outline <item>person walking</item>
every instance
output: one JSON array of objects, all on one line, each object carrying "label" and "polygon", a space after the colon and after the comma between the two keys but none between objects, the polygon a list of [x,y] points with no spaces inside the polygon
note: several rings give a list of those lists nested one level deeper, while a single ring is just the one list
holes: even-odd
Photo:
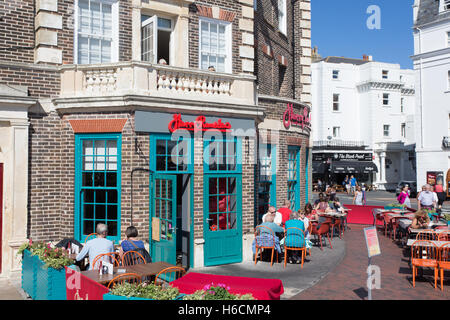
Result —
[{"label": "person walking", "polygon": [[446,198],[446,194],[443,187],[442,180],[438,180],[437,184],[435,186],[434,190],[437,195],[438,199],[438,201],[437,205],[438,209],[441,209],[444,202]]},{"label": "person walking", "polygon": [[402,189],[402,190],[397,198],[399,204],[406,205],[406,207],[410,208],[411,206],[411,204],[409,194],[409,187],[408,185],[404,185]]},{"label": "person walking", "polygon": [[358,185],[356,178],[355,178],[352,174],[350,178],[350,182],[351,190],[352,194],[355,194],[356,188]]},{"label": "person walking", "polygon": [[347,174],[343,182],[343,184],[348,195],[350,192],[350,180]]},{"label": "person walking", "polygon": [[363,205],[363,193],[360,186],[357,186],[356,189],[353,200],[353,204],[359,205]]}]

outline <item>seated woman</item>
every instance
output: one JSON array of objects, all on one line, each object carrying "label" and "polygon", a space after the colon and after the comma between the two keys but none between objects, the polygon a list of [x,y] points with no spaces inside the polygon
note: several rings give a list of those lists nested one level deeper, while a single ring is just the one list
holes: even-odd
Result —
[{"label": "seated woman", "polygon": [[321,212],[323,213],[333,211],[329,206],[327,199],[327,198],[322,196],[322,197],[319,198],[319,202],[315,207],[314,209],[319,213]]},{"label": "seated woman", "polygon": [[121,242],[121,246],[119,252],[120,257],[122,260],[123,255],[125,252],[134,250],[138,248],[142,248],[145,249],[145,246],[143,241],[137,239],[138,235],[138,231],[136,227],[132,226],[131,226],[126,229],[125,235],[126,233],[126,239]]},{"label": "seated woman", "polygon": [[319,217],[316,212],[313,208],[313,206],[309,203],[307,203],[304,208],[303,213],[306,218],[308,218],[308,220],[315,220],[317,221]]},{"label": "seated woman", "polygon": [[416,229],[427,229],[430,223],[430,219],[428,215],[425,211],[419,210],[417,210],[412,221],[411,228]]},{"label": "seated woman", "polygon": [[[286,221],[285,227],[287,231],[286,236],[284,243],[286,247],[296,247],[298,248],[306,246],[304,235],[305,231],[305,226],[303,221],[299,219],[299,213],[294,211],[290,213],[289,219],[290,220]],[[301,259],[298,255],[298,251],[290,251],[289,263],[300,263]],[[296,229],[292,229],[288,230],[290,228],[297,228],[303,231],[303,232]]]}]

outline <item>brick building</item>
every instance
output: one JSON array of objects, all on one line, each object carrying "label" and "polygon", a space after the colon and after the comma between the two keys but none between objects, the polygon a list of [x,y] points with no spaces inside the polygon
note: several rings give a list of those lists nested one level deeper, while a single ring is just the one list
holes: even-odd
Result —
[{"label": "brick building", "polygon": [[[127,226],[135,225],[141,239],[148,241],[153,260],[164,260],[188,267],[238,262],[251,258],[251,244],[255,219],[255,174],[257,167],[256,153],[258,124],[263,132],[272,125],[263,118],[280,121],[288,101],[293,104],[292,125],[309,97],[299,78],[292,89],[285,79],[281,99],[278,92],[259,90],[257,99],[256,81],[262,41],[256,43],[257,17],[251,0],[223,1],[65,0],[23,0],[0,4],[2,30],[0,34],[0,51],[0,84],[20,89],[15,98],[28,113],[26,149],[27,171],[19,171],[27,177],[16,209],[3,200],[3,226],[18,217],[20,224],[15,224],[18,230],[1,238],[2,261],[9,266],[1,272],[8,275],[21,269],[13,256],[24,239],[59,241],[64,238],[74,238],[82,242],[101,221],[109,226],[109,237],[117,243],[123,238]],[[287,70],[298,64],[292,74],[308,77],[308,46],[291,48],[292,42],[286,39],[281,57],[276,56],[270,61],[287,65]],[[280,151],[285,141],[301,147],[300,159],[304,159],[308,143],[309,130],[293,129],[280,132]],[[292,12],[301,19],[293,19],[302,27],[296,37],[309,37],[309,1],[296,1]],[[298,187],[303,201],[309,187],[304,174],[298,174]],[[2,161],[6,140],[0,136],[0,162],[5,163],[3,173],[10,172],[8,161]],[[280,200],[288,189],[279,182]],[[287,180],[287,168],[284,174],[277,174],[277,181]],[[10,107],[0,99],[0,112]],[[305,168],[305,161],[300,160],[300,168]],[[14,94],[5,90],[9,100]],[[10,182],[4,181],[5,191]]]},{"label": "brick building", "polygon": [[[256,216],[259,219],[266,209],[268,203],[280,208],[285,198],[290,200],[292,209],[299,210],[311,199],[311,185],[312,181],[310,132],[311,88],[311,11],[310,1],[283,1],[257,0],[255,15],[255,71],[257,75],[258,97],[258,105],[265,109],[265,118],[258,126],[260,134],[259,144],[262,156],[260,162],[263,169],[259,171]],[[266,170],[271,170],[271,176],[263,175]],[[273,165],[268,169],[269,163]],[[289,124],[289,116],[292,120]]]}]

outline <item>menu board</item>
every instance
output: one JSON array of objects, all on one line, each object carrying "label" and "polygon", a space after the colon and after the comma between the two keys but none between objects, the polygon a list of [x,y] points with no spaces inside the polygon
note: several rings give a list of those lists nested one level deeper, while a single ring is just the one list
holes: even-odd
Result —
[{"label": "menu board", "polygon": [[379,255],[381,254],[381,250],[379,244],[376,228],[377,227],[367,227],[369,228],[364,228],[364,232],[368,253],[368,257],[370,258],[374,256]]}]

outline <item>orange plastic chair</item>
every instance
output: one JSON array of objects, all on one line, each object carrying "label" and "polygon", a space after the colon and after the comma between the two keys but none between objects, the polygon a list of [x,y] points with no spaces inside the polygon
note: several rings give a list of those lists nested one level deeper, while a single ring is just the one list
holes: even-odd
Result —
[{"label": "orange plastic chair", "polygon": [[[305,232],[302,230],[298,228],[294,227],[290,227],[285,230],[285,238],[284,236],[285,241],[284,250],[285,248],[284,259],[284,266],[286,269],[287,258],[287,254],[288,250],[295,251],[301,251],[302,257],[301,268],[303,268],[304,260],[304,259],[306,255],[306,245]],[[287,237],[291,237],[290,238],[291,241],[288,242],[292,243],[292,246],[288,246],[286,245]]]},{"label": "orange plastic chair", "polygon": [[437,233],[430,229],[431,230],[424,230],[419,232],[416,236],[416,240],[425,240],[436,241],[438,240],[438,236]]},{"label": "orange plastic chair", "polygon": [[134,273],[125,273],[120,275],[119,275],[112,279],[108,284],[107,288],[113,288],[116,284],[120,284],[125,282],[134,283],[138,284],[141,283],[141,279],[138,274]]},{"label": "orange plastic chair", "polygon": [[413,287],[415,287],[415,278],[420,267],[423,268],[427,267],[430,268],[434,268],[435,288],[437,288],[438,268],[439,253],[439,249],[433,242],[426,240],[417,240],[412,244],[411,251],[411,261],[413,277]]},{"label": "orange plastic chair", "polygon": [[315,226],[312,227],[312,231],[311,234],[314,235],[318,236],[320,243],[321,250],[323,250],[322,241],[323,234],[324,235],[326,235],[328,239],[331,248],[332,250],[332,245],[331,240],[329,235],[331,226],[331,223],[328,221],[326,221],[322,223],[319,229]]},{"label": "orange plastic chair", "polygon": [[122,266],[128,266],[138,264],[144,264],[146,263],[145,259],[140,253],[136,251],[131,250],[126,252],[125,252],[122,258]]},{"label": "orange plastic chair", "polygon": [[448,243],[443,245],[439,248],[440,250],[440,254],[438,264],[440,270],[441,290],[442,292],[443,288],[444,270],[450,270],[450,243]]},{"label": "orange plastic chair", "polygon": [[86,244],[90,237],[94,237],[93,238],[97,237],[98,234],[96,233],[92,233],[88,235],[87,235],[85,239],[84,244]]},{"label": "orange plastic chair", "polygon": [[186,272],[185,268],[180,267],[176,266],[174,267],[168,267],[159,272],[155,277],[155,282],[153,282],[157,285],[161,285],[162,287],[167,286],[168,286],[170,282],[174,281],[182,277]]},{"label": "orange plastic chair", "polygon": [[[258,253],[260,252],[260,260],[264,249],[270,249],[272,250],[271,259],[271,265],[272,267],[273,263],[274,252],[276,252],[277,262],[278,260],[278,252],[275,247],[275,235],[273,231],[273,230],[268,227],[264,226],[257,226],[255,229],[255,245],[256,249],[255,258],[255,265],[257,262]],[[266,238],[257,240],[263,233],[268,234],[270,235],[268,239]],[[272,237],[272,240],[270,240],[270,237]]]},{"label": "orange plastic chair", "polygon": [[92,270],[97,270],[98,266],[98,262],[100,262],[100,260],[104,261],[105,259],[103,258],[108,257],[110,257],[109,262],[113,264],[114,267],[116,267],[120,266],[119,260],[117,258],[117,253],[115,252],[109,252],[111,253],[100,254],[95,257],[92,264]]},{"label": "orange plastic chair", "polygon": [[332,218],[331,231],[332,233],[331,238],[333,239],[334,235],[334,231],[336,227],[340,233],[338,235],[340,239],[341,237],[342,231],[342,227],[341,218],[335,217],[337,218]]}]

